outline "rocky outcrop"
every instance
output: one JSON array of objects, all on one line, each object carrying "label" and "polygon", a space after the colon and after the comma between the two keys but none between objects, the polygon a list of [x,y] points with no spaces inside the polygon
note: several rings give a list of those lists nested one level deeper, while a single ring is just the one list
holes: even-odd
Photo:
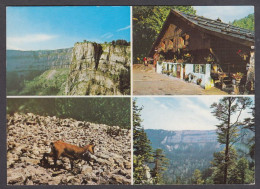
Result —
[{"label": "rocky outcrop", "polygon": [[69,67],[69,66],[71,62],[72,48],[68,48],[66,49],[50,50],[28,51],[11,50],[7,50],[7,55],[6,59],[7,65],[7,72],[26,72],[33,71],[38,70],[36,71],[44,70],[60,68]]},{"label": "rocky outcrop", "polygon": [[[70,72],[67,84],[66,91],[66,95],[113,95],[130,94],[130,46],[117,45],[107,44],[99,44],[91,42],[85,42],[83,43],[76,43],[73,49],[72,58],[72,62],[70,66]],[[129,80],[129,86],[121,87]]]},{"label": "rocky outcrop", "polygon": [[[122,129],[118,127],[73,120],[74,119],[62,119],[55,117],[47,117],[35,115],[31,113],[25,114],[18,114],[16,113],[12,116],[7,116],[7,181],[8,185],[56,185],[60,184],[73,185],[79,185],[88,184],[92,185],[103,184],[131,184],[131,157],[130,130]],[[61,139],[66,142],[75,145],[82,146],[93,140],[96,146],[94,155],[91,155],[91,160],[90,165],[83,160],[78,160],[74,162],[74,168],[72,172],[70,169],[70,163],[68,158],[61,158],[58,161],[58,170],[53,170],[53,160],[49,157],[49,163],[42,166],[40,162],[45,152],[50,152],[50,143]]]}]

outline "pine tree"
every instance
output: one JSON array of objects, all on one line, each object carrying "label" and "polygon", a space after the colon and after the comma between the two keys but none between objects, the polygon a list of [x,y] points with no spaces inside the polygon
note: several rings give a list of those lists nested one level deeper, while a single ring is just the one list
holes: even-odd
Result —
[{"label": "pine tree", "polygon": [[249,169],[248,162],[245,158],[242,158],[238,161],[237,166],[237,175],[239,179],[239,183],[238,181],[239,184],[244,184],[246,179],[246,174]]},{"label": "pine tree", "polygon": [[151,156],[152,147],[150,145],[151,143],[146,134],[142,125],[140,124],[142,123],[141,114],[140,115],[142,108],[143,110],[142,106],[140,109],[136,104],[136,100],[134,100],[133,103],[133,141],[134,155],[143,157],[143,161],[148,163],[151,158],[152,154]]},{"label": "pine tree", "polygon": [[[224,153],[222,154],[215,154],[214,156],[217,161],[215,161],[216,167],[220,168],[219,170],[221,175],[223,175],[223,180],[218,181],[223,184],[228,184],[229,170],[231,168],[232,162],[231,163],[232,159],[231,157],[232,153],[232,145],[238,141],[238,136],[237,132],[238,130],[238,126],[241,125],[240,118],[241,114],[246,108],[250,106],[252,102],[251,102],[250,98],[242,97],[224,97],[217,103],[212,104],[211,107],[213,110],[213,114],[220,122],[220,123],[217,127],[218,142],[221,144],[224,144],[225,148],[224,149]],[[217,165],[219,164],[217,163],[221,164],[223,165]]]},{"label": "pine tree", "polygon": [[242,158],[241,158],[237,161],[236,166],[233,171],[232,171],[230,180],[230,184],[250,184],[254,183],[254,171],[250,170],[249,168],[249,164],[248,160],[244,157]]},{"label": "pine tree", "polygon": [[225,169],[227,164],[228,169],[227,176],[228,176],[227,179],[228,183],[231,183],[237,179],[233,177],[232,177],[234,170],[236,166],[237,154],[236,150],[234,148],[230,147],[229,150],[229,160],[227,163],[226,165],[225,161],[225,150],[219,152],[213,153],[214,159],[211,163],[213,167],[212,166],[213,171],[212,175],[212,179],[215,185],[216,184],[225,184],[224,181],[224,176]]},{"label": "pine tree", "polygon": [[167,165],[169,164],[168,160],[165,156],[165,154],[164,154],[162,149],[156,149],[153,154],[154,162],[155,165],[153,170],[152,171],[152,176],[154,180],[154,183],[157,184],[162,184],[163,182],[163,174],[166,169],[167,171]]},{"label": "pine tree", "polygon": [[147,183],[146,173],[144,169],[145,164],[151,161],[152,156],[151,154],[152,148],[149,143],[151,143],[146,134],[142,125],[141,112],[143,108],[144,107],[139,108],[136,104],[136,100],[134,100],[133,103],[133,138],[134,160],[133,164],[134,170],[134,183],[136,184],[140,184]]},{"label": "pine tree", "polygon": [[192,184],[203,184],[204,182],[202,179],[200,170],[199,169],[195,169],[195,170],[192,176]]},{"label": "pine tree", "polygon": [[251,115],[252,113],[252,116],[248,118],[245,119],[243,124],[245,125],[244,128],[249,130],[253,132],[254,134],[252,138],[250,138],[248,142],[250,146],[249,154],[252,159],[254,160],[255,150],[255,109],[253,106],[252,110]]}]

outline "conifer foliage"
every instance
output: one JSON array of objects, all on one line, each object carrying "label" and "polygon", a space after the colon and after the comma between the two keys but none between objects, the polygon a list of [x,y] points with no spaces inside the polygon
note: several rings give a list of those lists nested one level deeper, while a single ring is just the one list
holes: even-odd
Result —
[{"label": "conifer foliage", "polygon": [[214,153],[214,159],[212,163],[214,171],[213,174],[213,179],[215,184],[226,184],[233,183],[235,179],[232,175],[237,165],[237,153],[233,146],[239,139],[238,131],[241,125],[240,118],[242,112],[247,108],[249,108],[252,102],[250,98],[244,97],[224,97],[217,103],[212,104],[211,107],[213,110],[213,115],[221,122],[217,127],[218,142],[224,146],[224,150],[220,152]]},{"label": "conifer foliage", "polygon": [[[152,149],[150,140],[148,138],[143,126],[142,125],[141,112],[143,108],[144,107],[138,107],[135,99],[133,102],[133,145],[134,155],[133,159],[134,159],[133,163],[134,173],[134,184],[162,184],[163,182],[163,172],[167,169],[168,161],[163,152],[162,149],[156,149],[152,155]],[[154,167],[152,171],[151,172],[149,167]]]},{"label": "conifer foliage", "polygon": [[167,171],[167,165],[169,164],[168,160],[165,156],[162,149],[156,149],[153,154],[154,162],[154,167],[152,171],[152,176],[154,179],[154,184],[162,184],[163,182],[163,174],[166,169]]},{"label": "conifer foliage", "polygon": [[151,154],[152,148],[150,145],[150,140],[148,139],[143,127],[141,123],[142,123],[141,114],[142,107],[139,108],[136,103],[136,99],[133,102],[133,139],[134,159],[134,164],[133,162],[134,170],[134,183],[137,184],[144,184],[149,182],[147,176],[148,178],[147,173],[148,174],[144,168],[145,165],[148,164],[149,160],[152,158]]}]

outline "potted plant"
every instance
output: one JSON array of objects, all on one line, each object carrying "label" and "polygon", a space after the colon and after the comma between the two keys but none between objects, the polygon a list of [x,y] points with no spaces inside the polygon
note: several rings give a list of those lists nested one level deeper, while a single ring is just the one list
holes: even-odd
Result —
[{"label": "potted plant", "polygon": [[233,79],[235,79],[237,85],[238,84],[239,84],[244,75],[243,73],[239,72],[236,73],[232,75]]},{"label": "potted plant", "polygon": [[199,77],[197,80],[197,85],[200,85],[202,81],[201,77],[200,79]]}]

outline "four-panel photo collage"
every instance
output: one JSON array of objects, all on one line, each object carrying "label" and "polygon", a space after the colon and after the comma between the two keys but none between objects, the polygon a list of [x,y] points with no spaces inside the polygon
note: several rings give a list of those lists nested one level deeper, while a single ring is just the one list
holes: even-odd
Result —
[{"label": "four-panel photo collage", "polygon": [[255,183],[255,29],[254,6],[6,6],[6,88],[7,100],[6,104],[7,154],[7,185],[201,185],[224,184],[246,184],[251,185]]}]

